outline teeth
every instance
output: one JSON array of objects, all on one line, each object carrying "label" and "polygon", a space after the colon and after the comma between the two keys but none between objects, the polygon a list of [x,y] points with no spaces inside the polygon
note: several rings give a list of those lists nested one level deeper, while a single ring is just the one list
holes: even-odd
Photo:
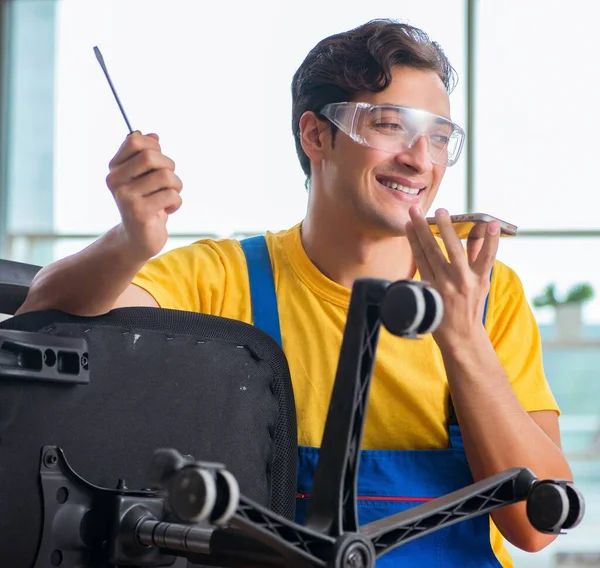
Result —
[{"label": "teeth", "polygon": [[392,189],[401,191],[412,195],[416,195],[419,193],[419,189],[407,187],[397,183],[385,180],[381,180],[380,183]]}]

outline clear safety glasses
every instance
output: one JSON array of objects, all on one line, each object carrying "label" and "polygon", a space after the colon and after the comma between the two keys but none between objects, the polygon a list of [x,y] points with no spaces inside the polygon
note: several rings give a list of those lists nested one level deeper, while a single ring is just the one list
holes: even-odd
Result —
[{"label": "clear safety glasses", "polygon": [[343,132],[359,144],[393,153],[399,153],[411,148],[422,137],[427,137],[429,156],[434,164],[451,166],[456,163],[463,147],[465,134],[462,128],[447,119],[424,110],[391,105],[373,105],[362,102],[344,102],[328,104],[319,113],[332,122]]}]

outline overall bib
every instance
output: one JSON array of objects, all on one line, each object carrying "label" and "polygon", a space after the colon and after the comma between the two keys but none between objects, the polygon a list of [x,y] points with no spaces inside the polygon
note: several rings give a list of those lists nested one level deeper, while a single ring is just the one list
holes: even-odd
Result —
[{"label": "overall bib", "polygon": [[[452,407],[448,428],[449,448],[440,450],[362,450],[359,463],[357,493],[357,507],[360,525],[400,512],[467,486],[473,482],[467,461],[460,429]],[[502,568],[490,545],[490,521],[488,515],[482,515],[439,530],[401,546],[385,555],[377,561],[377,568],[405,566],[411,567]],[[277,301],[271,263],[265,238],[261,235],[242,240],[241,244],[247,259],[254,326],[266,332],[282,346]],[[319,448],[300,446],[298,450],[298,472],[296,521],[303,525],[319,453]],[[487,311],[486,299],[484,323]]]}]

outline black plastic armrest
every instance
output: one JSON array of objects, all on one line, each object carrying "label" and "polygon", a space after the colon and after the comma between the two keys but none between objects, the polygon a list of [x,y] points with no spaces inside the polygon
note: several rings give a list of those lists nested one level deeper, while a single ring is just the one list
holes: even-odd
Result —
[{"label": "black plastic armrest", "polygon": [[19,309],[25,300],[30,286],[33,279],[41,268],[40,266],[2,259],[0,262],[0,313],[12,315]]}]

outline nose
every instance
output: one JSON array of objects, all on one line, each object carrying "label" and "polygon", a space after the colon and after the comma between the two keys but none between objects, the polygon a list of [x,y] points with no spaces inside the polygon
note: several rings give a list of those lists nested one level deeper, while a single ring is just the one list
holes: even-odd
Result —
[{"label": "nose", "polygon": [[409,167],[416,173],[423,173],[432,168],[433,164],[429,152],[429,141],[427,135],[423,134],[424,135],[417,135],[405,150],[396,154],[396,161],[401,164]]}]

